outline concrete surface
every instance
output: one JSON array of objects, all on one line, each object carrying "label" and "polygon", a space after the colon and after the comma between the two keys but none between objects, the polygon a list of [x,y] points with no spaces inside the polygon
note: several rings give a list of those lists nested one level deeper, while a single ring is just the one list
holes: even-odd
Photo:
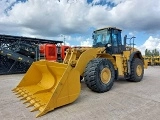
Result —
[{"label": "concrete surface", "polygon": [[112,89],[108,92],[100,94],[90,91],[82,81],[82,87],[81,94],[77,100],[73,103],[59,108],[54,110],[43,116],[38,118],[34,118],[37,112],[30,112],[31,108],[25,108],[26,105],[22,104],[23,101],[21,101],[13,94],[11,90],[17,85],[23,76],[23,74],[13,75],[1,75],[0,78],[0,120],[26,120],[24,119],[31,120],[70,120],[160,120],[160,67],[156,66],[157,67],[149,67],[145,72],[144,77],[142,81],[138,83],[128,82],[121,78],[117,81],[116,81]]}]

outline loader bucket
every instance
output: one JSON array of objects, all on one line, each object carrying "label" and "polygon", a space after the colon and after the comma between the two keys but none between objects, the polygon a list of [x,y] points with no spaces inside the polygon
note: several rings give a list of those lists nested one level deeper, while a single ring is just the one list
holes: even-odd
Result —
[{"label": "loader bucket", "polygon": [[61,63],[54,62],[48,61],[39,61],[33,63],[17,87],[12,90],[22,99],[20,100],[25,100],[24,103],[29,103],[28,107],[33,106],[34,108],[30,111],[34,111],[39,110],[40,111],[38,115],[35,117],[38,117],[45,114],[50,111],[53,110],[58,107],[71,103],[77,99],[80,93],[80,73],[69,65]]}]

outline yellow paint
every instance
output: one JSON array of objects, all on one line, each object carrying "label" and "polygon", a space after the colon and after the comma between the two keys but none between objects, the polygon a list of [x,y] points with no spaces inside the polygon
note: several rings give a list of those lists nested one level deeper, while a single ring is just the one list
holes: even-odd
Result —
[{"label": "yellow paint", "polygon": [[118,70],[119,75],[124,75],[125,70],[124,69],[126,68],[124,68],[126,65],[124,63],[122,55],[114,55],[116,59],[116,63]]},{"label": "yellow paint", "polygon": [[142,71],[142,66],[140,65],[138,65],[136,69],[136,72],[137,76],[141,76],[143,69]]},{"label": "yellow paint", "polygon": [[105,84],[106,84],[110,81],[111,77],[111,72],[109,68],[104,68],[101,72],[101,76],[100,74],[101,78],[101,81]]}]

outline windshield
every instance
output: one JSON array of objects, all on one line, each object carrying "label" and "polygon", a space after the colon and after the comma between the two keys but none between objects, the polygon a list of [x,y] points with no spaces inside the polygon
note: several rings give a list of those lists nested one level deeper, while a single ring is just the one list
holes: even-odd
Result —
[{"label": "windshield", "polygon": [[110,35],[108,31],[103,32],[99,32],[99,34],[97,30],[97,33],[92,36],[94,36],[93,39],[94,39],[93,42],[93,46],[100,46],[100,47],[104,46],[108,43],[111,43],[111,40]]}]

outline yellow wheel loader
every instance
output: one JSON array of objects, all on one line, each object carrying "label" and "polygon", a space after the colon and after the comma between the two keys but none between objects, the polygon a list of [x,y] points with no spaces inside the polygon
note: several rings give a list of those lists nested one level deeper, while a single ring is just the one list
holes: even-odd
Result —
[{"label": "yellow wheel loader", "polygon": [[142,80],[144,72],[144,68],[147,68],[147,62],[143,58],[140,51],[134,48],[134,42],[128,46],[126,44],[127,36],[124,37],[124,44],[122,44],[121,34],[121,30],[114,27],[109,27],[107,28],[99,29],[93,32],[93,48],[69,48],[67,51],[66,56],[63,63],[54,62],[50,61],[42,61],[34,62],[29,69],[17,87],[12,90],[24,101],[24,103],[29,103],[28,107],[32,106],[34,111],[38,110],[39,112],[38,117],[45,114],[50,111],[58,107],[74,102],[78,97],[80,93],[81,88],[80,79],[83,78],[85,82],[89,89],[96,92],[101,93],[108,91],[112,88],[115,80],[118,79],[118,76],[123,76],[129,81],[138,82]]}]

